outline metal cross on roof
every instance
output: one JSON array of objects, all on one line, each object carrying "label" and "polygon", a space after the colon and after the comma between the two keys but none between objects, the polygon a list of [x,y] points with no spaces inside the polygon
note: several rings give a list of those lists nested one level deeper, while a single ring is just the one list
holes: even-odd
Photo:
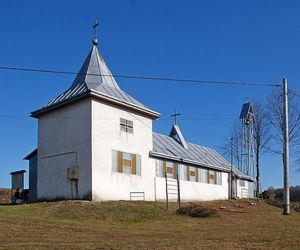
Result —
[{"label": "metal cross on roof", "polygon": [[174,124],[177,125],[177,116],[182,115],[175,110],[175,113],[170,116],[173,117],[174,117]]},{"label": "metal cross on roof", "polygon": [[98,44],[97,33],[97,26],[99,26],[99,24],[97,20],[96,20],[94,25],[92,27],[94,31],[93,45],[97,45]]}]

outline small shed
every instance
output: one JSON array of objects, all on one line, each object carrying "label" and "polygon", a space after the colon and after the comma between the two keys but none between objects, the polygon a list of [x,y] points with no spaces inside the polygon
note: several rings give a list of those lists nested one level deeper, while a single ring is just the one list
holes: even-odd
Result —
[{"label": "small shed", "polygon": [[20,171],[15,171],[10,173],[10,174],[12,178],[11,184],[12,182],[11,189],[11,194],[13,203],[20,203],[24,201],[25,200],[24,191],[24,173],[26,173],[26,171],[24,170],[18,170]]},{"label": "small shed", "polygon": [[12,177],[12,190],[23,189],[24,189],[24,173],[26,173],[26,171],[24,170],[18,170],[20,171],[15,171],[10,173],[10,174]]}]

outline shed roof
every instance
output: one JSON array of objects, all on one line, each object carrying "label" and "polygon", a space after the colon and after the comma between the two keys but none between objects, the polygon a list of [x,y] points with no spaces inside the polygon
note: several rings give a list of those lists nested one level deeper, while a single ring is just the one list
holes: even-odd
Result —
[{"label": "shed roof", "polygon": [[35,155],[37,154],[37,148],[35,149],[23,158],[23,160],[30,160],[30,158],[31,158]]},{"label": "shed roof", "polygon": [[18,170],[20,171],[15,171],[10,173],[10,175],[14,175],[27,173],[26,172],[25,170]]},{"label": "shed roof", "polygon": [[159,118],[160,114],[150,109],[132,97],[120,88],[117,83],[111,72],[107,66],[95,43],[84,62],[71,86],[65,91],[56,97],[41,108],[30,113],[33,117],[37,117],[42,114],[50,111],[54,109],[78,100],[87,96],[92,96],[124,107],[133,109],[138,112],[141,112],[155,119]]}]

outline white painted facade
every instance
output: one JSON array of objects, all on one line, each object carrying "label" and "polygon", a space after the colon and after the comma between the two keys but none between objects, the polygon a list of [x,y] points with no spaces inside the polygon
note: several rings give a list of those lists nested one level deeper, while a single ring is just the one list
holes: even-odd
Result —
[{"label": "white painted facade", "polygon": [[[138,114],[106,104],[94,99],[92,103],[92,180],[93,200],[130,200],[130,192],[145,192],[145,200],[155,200],[154,192],[155,160],[149,157],[149,153],[152,149],[152,120]],[[112,170],[112,150],[116,150],[129,153],[141,154],[141,176],[114,172]],[[133,133],[127,133],[120,130],[120,118],[124,118],[133,121]]]},{"label": "white painted facade", "polygon": [[[41,200],[45,199],[49,200],[56,199],[90,199],[92,187],[91,158],[91,99],[85,99],[49,113],[45,114],[38,119],[38,157],[37,180],[37,199]],[[78,194],[76,194],[76,184],[67,178],[67,169],[74,166],[79,166]]]},{"label": "white painted facade", "polygon": [[[146,200],[152,201],[159,200],[166,200],[166,186],[164,178],[156,177],[155,159],[150,157],[149,153],[152,149],[152,120],[146,117],[94,99],[86,99],[45,115],[39,118],[37,189],[37,196],[38,200],[67,199],[91,199],[95,201],[114,200],[130,200],[130,192],[143,192]],[[228,173],[222,173],[222,185],[210,184],[180,180],[180,191],[182,200],[212,200],[228,198]],[[131,153],[141,154],[141,176],[114,172],[112,170],[112,150],[116,150]],[[79,166],[78,195],[74,183],[67,178],[67,169],[74,166]],[[120,130],[120,118],[132,120],[134,125],[134,134],[127,133]]]},{"label": "white painted facade", "polygon": [[[165,178],[157,177],[155,159],[150,157],[149,153],[152,149],[152,119],[100,101],[96,99],[88,98],[44,115],[39,118],[38,134],[38,160],[37,183],[37,200],[70,199],[85,199],[97,201],[118,200],[130,200],[130,192],[143,192],[147,201],[159,201],[166,200],[166,185]],[[222,184],[220,185],[180,180],[180,195],[182,201],[219,200],[228,198],[228,173],[222,171]],[[141,155],[141,176],[114,172],[112,170],[112,150],[133,153]],[[79,166],[78,193],[76,193],[76,184],[67,178],[67,169],[74,166]],[[135,131],[131,134],[120,130],[120,117],[133,121]],[[248,181],[245,180],[245,187],[241,187],[237,180],[237,198],[245,198],[242,194],[248,192]],[[170,201],[178,198],[170,196]]]},{"label": "white painted facade", "polygon": [[[147,108],[120,89],[94,44],[92,49],[75,80],[69,89],[54,99],[42,108],[32,113],[38,120],[37,177],[37,200],[80,199],[97,201],[118,200],[131,200],[131,192],[143,193],[143,198],[148,201],[166,200],[166,183],[164,178],[157,177],[156,166],[157,156],[149,156],[153,149],[153,135],[152,123],[154,119],[158,118],[159,114]],[[228,199],[228,169],[220,174],[218,178],[218,184],[210,184],[180,180],[180,196],[183,201],[211,200]],[[122,173],[113,170],[113,150],[132,154],[140,156],[140,175]],[[186,155],[192,156],[198,155],[196,161],[203,159],[211,161],[210,168],[216,164],[216,169],[220,171],[226,161],[214,151],[205,148],[197,155],[197,148],[192,152],[184,151]],[[120,118],[133,121],[133,133],[122,131],[120,125]],[[173,137],[169,136],[168,141],[171,137],[172,141],[166,151],[170,153],[171,161],[178,152],[172,153],[172,143],[178,143]],[[180,142],[184,141],[184,150],[189,149],[178,126],[176,126],[174,134],[180,132]],[[239,197],[245,192],[242,188],[238,186],[237,193]],[[77,173],[70,174],[70,170],[79,171],[77,180]],[[101,76],[98,72],[106,72],[107,76]],[[206,157],[210,154],[210,158]],[[183,161],[182,157],[179,161]]]},{"label": "white painted facade", "polygon": [[[180,197],[182,201],[202,201],[217,200],[221,200],[228,199],[228,173],[222,172],[222,185],[203,183],[199,182],[195,182],[180,180]],[[166,200],[166,183],[165,178],[159,177],[155,177],[155,191],[156,189],[155,196],[156,200],[161,201]],[[170,196],[170,198],[173,201],[177,199],[176,195]]]}]

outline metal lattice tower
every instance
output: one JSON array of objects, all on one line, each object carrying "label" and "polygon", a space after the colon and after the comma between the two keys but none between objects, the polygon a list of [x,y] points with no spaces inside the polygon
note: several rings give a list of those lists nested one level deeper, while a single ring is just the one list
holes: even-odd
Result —
[{"label": "metal lattice tower", "polygon": [[248,175],[253,176],[255,175],[255,171],[254,166],[255,166],[254,151],[254,116],[253,109],[251,103],[245,103],[242,107],[241,113],[239,117],[242,123],[242,135],[241,156],[241,171],[242,171]]}]

